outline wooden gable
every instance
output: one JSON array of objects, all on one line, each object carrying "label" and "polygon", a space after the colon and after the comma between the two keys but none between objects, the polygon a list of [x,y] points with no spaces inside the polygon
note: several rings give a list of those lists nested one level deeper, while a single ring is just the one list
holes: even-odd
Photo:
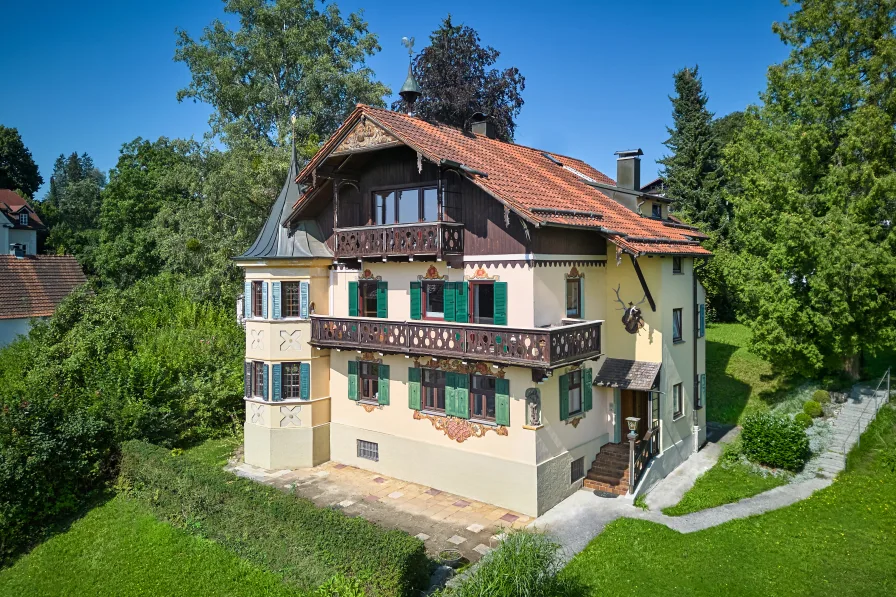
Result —
[{"label": "wooden gable", "polygon": [[346,135],[330,155],[340,155],[373,150],[402,145],[401,141],[391,134],[366,118],[362,118]]}]

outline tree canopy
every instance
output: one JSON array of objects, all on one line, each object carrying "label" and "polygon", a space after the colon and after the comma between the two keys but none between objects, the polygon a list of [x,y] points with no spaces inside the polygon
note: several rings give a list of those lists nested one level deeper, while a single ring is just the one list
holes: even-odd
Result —
[{"label": "tree canopy", "polygon": [[17,129],[0,125],[0,188],[22,191],[28,198],[32,198],[43,183],[43,179],[39,173],[38,167],[34,161],[30,151],[24,144],[22,138]]},{"label": "tree canopy", "polygon": [[[415,104],[415,115],[426,120],[439,122],[466,129],[474,112],[481,112],[489,116],[496,128],[497,138],[508,141],[513,141],[516,124],[515,120],[523,105],[522,92],[525,87],[525,79],[515,66],[501,70],[493,68],[501,53],[490,46],[481,47],[479,34],[469,26],[452,24],[450,14],[430,36],[430,45],[422,49],[412,62],[413,73],[421,87],[423,95]],[[405,109],[401,100],[392,104],[392,110]]]}]

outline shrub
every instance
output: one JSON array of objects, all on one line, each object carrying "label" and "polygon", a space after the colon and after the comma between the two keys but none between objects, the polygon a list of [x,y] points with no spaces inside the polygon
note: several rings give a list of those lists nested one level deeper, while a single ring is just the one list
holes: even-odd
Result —
[{"label": "shrub", "polygon": [[170,450],[144,442],[132,441],[122,445],[119,487],[149,506],[159,517],[175,525],[220,543],[238,555],[276,572],[289,582],[307,590],[320,586],[336,574],[342,574],[361,582],[371,595],[415,595],[414,590],[426,587],[429,565],[422,542],[400,531],[384,530],[361,518],[350,518],[337,510],[317,507],[311,501],[241,478],[187,456],[172,456]]},{"label": "shrub", "polygon": [[821,405],[817,402],[813,400],[809,400],[804,403],[803,408],[803,412],[813,418],[820,417],[823,413],[823,409]]},{"label": "shrub", "polygon": [[744,422],[741,436],[743,451],[749,460],[772,467],[795,471],[800,469],[810,457],[809,440],[802,425],[789,417],[772,415],[767,413],[759,413],[747,417]]},{"label": "shrub", "polygon": [[821,404],[830,404],[831,400],[830,393],[825,390],[819,389],[813,393],[812,400]]},{"label": "shrub", "polygon": [[584,594],[573,583],[574,581],[558,575],[563,566],[559,545],[542,534],[524,531],[517,531],[508,534],[499,546],[485,556],[469,576],[443,591],[440,595],[447,597],[529,597],[558,597]]},{"label": "shrub", "polygon": [[813,418],[808,414],[804,412],[795,414],[794,420],[798,423],[804,428],[810,428],[813,424]]}]

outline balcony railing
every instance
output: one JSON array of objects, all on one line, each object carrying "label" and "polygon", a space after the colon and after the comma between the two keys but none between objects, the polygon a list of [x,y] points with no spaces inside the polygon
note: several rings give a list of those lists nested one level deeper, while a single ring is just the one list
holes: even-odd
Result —
[{"label": "balcony railing", "polygon": [[440,259],[446,255],[456,255],[463,254],[463,225],[459,223],[439,222],[400,224],[382,226],[368,226],[336,229],[336,258],[377,258],[425,255],[433,255]]},{"label": "balcony railing", "polygon": [[552,368],[598,356],[601,351],[601,321],[591,321],[549,328],[516,328],[490,325],[419,321],[395,321],[375,318],[312,316],[310,345],[320,348],[333,348],[385,352],[478,360],[533,367]]}]

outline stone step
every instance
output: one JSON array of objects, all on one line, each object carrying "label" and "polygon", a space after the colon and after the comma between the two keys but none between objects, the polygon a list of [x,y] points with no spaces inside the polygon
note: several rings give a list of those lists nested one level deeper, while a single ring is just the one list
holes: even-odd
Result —
[{"label": "stone step", "polygon": [[584,489],[601,491],[622,496],[628,494],[628,487],[616,486],[612,486],[586,479],[585,480],[583,484]]},{"label": "stone step", "polygon": [[626,477],[617,477],[600,474],[596,474],[589,472],[585,479],[599,483],[605,484],[609,486],[624,486],[627,488],[629,484]]}]

